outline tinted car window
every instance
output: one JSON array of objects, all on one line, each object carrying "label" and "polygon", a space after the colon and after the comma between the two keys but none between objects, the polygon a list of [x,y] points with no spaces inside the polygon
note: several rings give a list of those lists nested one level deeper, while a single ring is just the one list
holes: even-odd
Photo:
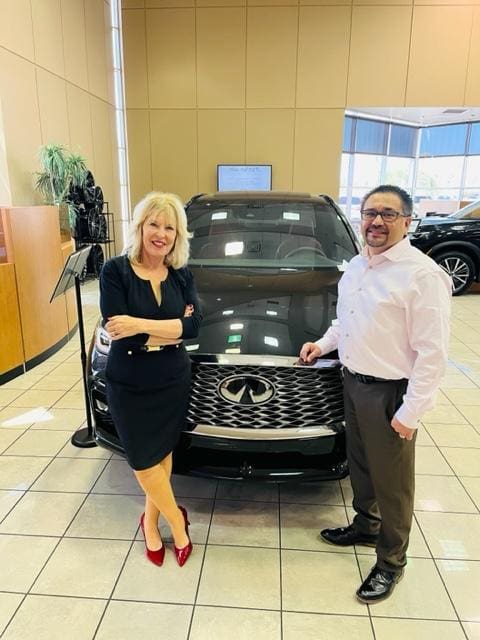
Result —
[{"label": "tinted car window", "polygon": [[334,267],[352,258],[357,251],[341,217],[330,205],[285,201],[254,203],[229,203],[224,205],[216,201],[211,203],[205,202],[191,204],[188,210],[189,228],[192,233],[190,264],[237,267],[289,267],[293,268]]}]

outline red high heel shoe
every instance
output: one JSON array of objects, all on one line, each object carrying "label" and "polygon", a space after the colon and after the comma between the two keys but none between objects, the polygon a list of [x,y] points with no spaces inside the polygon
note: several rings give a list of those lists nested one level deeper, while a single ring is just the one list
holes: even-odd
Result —
[{"label": "red high heel shoe", "polygon": [[144,536],[146,553],[147,558],[154,564],[161,567],[164,561],[165,553],[165,548],[164,544],[160,549],[155,551],[148,549],[146,541],[145,531],[144,526],[145,513],[143,513],[140,519],[140,525]]},{"label": "red high heel shoe", "polygon": [[192,552],[193,546],[189,534],[189,527],[190,523],[188,519],[187,511],[184,507],[179,505],[179,508],[182,513],[184,519],[185,527],[185,531],[187,535],[189,541],[187,545],[181,548],[179,548],[174,545],[174,551],[177,562],[180,567],[181,567],[185,564]]}]

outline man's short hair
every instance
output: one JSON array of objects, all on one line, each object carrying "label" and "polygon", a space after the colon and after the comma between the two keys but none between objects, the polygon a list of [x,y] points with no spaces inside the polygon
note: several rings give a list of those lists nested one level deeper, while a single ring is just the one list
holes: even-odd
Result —
[{"label": "man's short hair", "polygon": [[403,213],[408,216],[411,216],[413,212],[413,201],[410,195],[403,189],[397,186],[393,185],[379,185],[367,193],[364,197],[361,203],[361,208],[362,210],[367,199],[371,196],[376,193],[394,193],[401,199],[403,208]]}]

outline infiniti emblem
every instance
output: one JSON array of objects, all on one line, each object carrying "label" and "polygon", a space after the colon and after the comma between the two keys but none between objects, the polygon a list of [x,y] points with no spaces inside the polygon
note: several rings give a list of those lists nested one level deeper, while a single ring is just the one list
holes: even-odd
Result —
[{"label": "infiniti emblem", "polygon": [[272,399],[275,393],[273,385],[266,379],[260,376],[248,375],[235,375],[224,379],[219,385],[218,390],[219,394],[223,399],[235,404],[250,405],[262,404],[267,402]]}]

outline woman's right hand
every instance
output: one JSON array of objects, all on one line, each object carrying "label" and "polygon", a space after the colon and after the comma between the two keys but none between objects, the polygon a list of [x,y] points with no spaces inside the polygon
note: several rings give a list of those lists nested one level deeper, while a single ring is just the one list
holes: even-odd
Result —
[{"label": "woman's right hand", "polygon": [[187,304],[184,311],[184,317],[189,317],[193,315],[194,309],[194,305],[192,304]]}]

